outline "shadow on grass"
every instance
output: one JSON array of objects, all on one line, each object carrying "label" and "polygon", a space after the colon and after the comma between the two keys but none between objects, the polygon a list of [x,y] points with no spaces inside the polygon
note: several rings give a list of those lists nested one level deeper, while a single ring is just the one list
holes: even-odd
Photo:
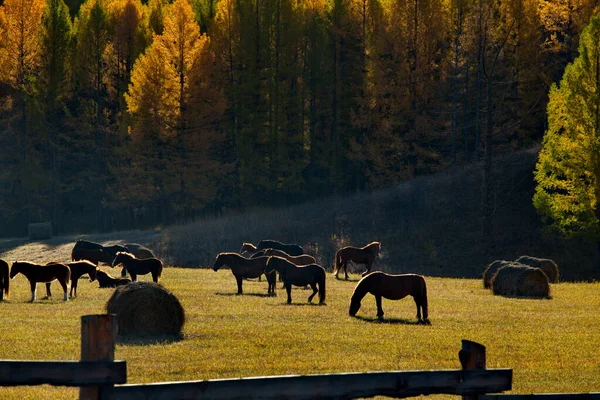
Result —
[{"label": "shadow on grass", "polygon": [[496,294],[496,296],[512,299],[515,299],[520,300],[518,299],[527,300],[551,300],[553,296],[528,296],[508,295]]},{"label": "shadow on grass", "polygon": [[313,302],[309,303],[309,302],[304,303],[298,302],[297,303],[293,302],[290,304],[289,305],[286,301],[285,303],[278,303],[274,305],[277,306],[322,306],[326,306],[327,304],[328,303],[323,303]]},{"label": "shadow on grass", "polygon": [[335,278],[335,277],[332,279],[336,279],[338,281],[346,282],[350,282],[354,283],[359,282],[361,278],[351,278],[347,279],[341,278]]},{"label": "shadow on grass", "polygon": [[116,339],[116,343],[122,345],[129,346],[127,345],[136,346],[142,345],[163,344],[167,344],[176,343],[181,341],[185,338],[185,334],[179,333],[177,334],[168,334],[146,335],[118,335]]},{"label": "shadow on grass", "polygon": [[276,294],[258,293],[244,293],[240,294],[232,292],[231,293],[215,292],[215,295],[224,296],[246,296],[265,297],[272,297],[276,296]]},{"label": "shadow on grass", "polygon": [[366,322],[381,324],[404,325],[431,325],[431,322],[427,323],[414,319],[392,318],[380,319],[376,317],[370,318],[369,317],[355,316],[356,319]]}]

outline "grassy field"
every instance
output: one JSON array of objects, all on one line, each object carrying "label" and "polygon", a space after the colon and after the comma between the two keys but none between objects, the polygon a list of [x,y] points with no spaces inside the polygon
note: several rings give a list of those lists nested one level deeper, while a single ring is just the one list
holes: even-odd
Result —
[{"label": "grassy field", "polygon": [[[277,297],[266,297],[266,282],[244,281],[245,294],[237,297],[234,279],[229,270],[219,270],[169,268],[164,271],[162,283],[180,299],[186,311],[185,339],[179,342],[148,345],[118,344],[115,357],[128,363],[129,383],[287,374],[304,374],[363,371],[442,369],[459,369],[458,354],[461,339],[474,340],[487,346],[487,368],[512,368],[514,372],[513,393],[600,391],[600,361],[597,311],[600,307],[600,283],[561,283],[552,286],[552,299],[539,300],[498,297],[483,288],[480,280],[427,277],[431,326],[415,325],[415,306],[412,299],[382,302],[387,319],[382,323],[377,321],[374,297],[367,295],[356,319],[348,316],[349,299],[359,275],[352,275],[351,281],[337,281],[328,273],[326,306],[310,305],[305,302],[309,292],[299,287],[293,291],[293,305],[285,305],[285,291],[279,288]],[[63,303],[58,285],[54,284],[54,299],[27,303],[30,295],[26,278],[19,274],[11,283],[11,297],[0,304],[2,341],[0,359],[31,360],[78,360],[80,353],[80,315],[102,313],[113,289],[99,289],[97,283],[79,282],[79,297]],[[37,387],[0,388],[0,399],[76,398],[77,390],[43,386]],[[43,296],[43,287],[38,287],[38,298]]]}]

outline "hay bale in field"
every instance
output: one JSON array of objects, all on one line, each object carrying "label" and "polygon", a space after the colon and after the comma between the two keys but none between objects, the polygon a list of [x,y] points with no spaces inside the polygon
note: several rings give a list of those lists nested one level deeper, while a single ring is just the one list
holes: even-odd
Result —
[{"label": "hay bale in field", "polygon": [[106,307],[108,313],[116,314],[118,323],[118,333],[121,338],[130,339],[140,338],[175,339],[181,338],[185,317],[184,309],[175,295],[159,284],[151,282],[133,282],[124,286],[118,287],[108,301]]},{"label": "hay bale in field", "polygon": [[553,260],[549,259],[535,257],[531,256],[523,255],[516,260],[516,262],[540,269],[546,274],[550,283],[557,283],[559,279],[559,270],[557,264]]},{"label": "hay bale in field", "polygon": [[547,276],[541,269],[514,263],[501,267],[492,278],[492,289],[494,294],[508,296],[519,296],[543,298],[549,296],[550,288]]},{"label": "hay bale in field", "polygon": [[34,223],[28,224],[28,232],[29,240],[39,240],[50,239],[52,236],[52,226],[51,222],[45,222],[41,223]]},{"label": "hay bale in field", "polygon": [[495,275],[499,268],[503,267],[503,266],[512,264],[514,262],[503,260],[496,260],[487,265],[483,275],[483,286],[487,289],[492,287],[492,279],[494,275]]}]

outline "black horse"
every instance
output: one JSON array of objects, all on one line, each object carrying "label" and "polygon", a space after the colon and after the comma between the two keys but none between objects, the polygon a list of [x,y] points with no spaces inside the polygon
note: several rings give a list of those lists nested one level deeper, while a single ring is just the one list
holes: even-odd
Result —
[{"label": "black horse", "polygon": [[10,281],[9,276],[9,264],[5,261],[0,259],[0,301],[3,300],[5,295],[8,296],[9,292]]},{"label": "black horse", "polygon": [[124,252],[128,250],[124,246],[118,245],[105,246],[98,243],[84,240],[77,240],[77,241],[72,250],[71,257],[72,261],[87,260],[97,265],[101,262],[111,265],[118,252]]},{"label": "black horse", "polygon": [[273,240],[261,240],[256,247],[251,243],[243,243],[240,253],[248,252],[253,254],[262,250],[269,249],[273,249],[280,250],[286,253],[291,256],[298,256],[304,254],[304,251],[302,247],[296,244],[287,244],[283,243]]},{"label": "black horse", "polygon": [[[123,246],[125,246],[127,252],[133,254],[136,258],[140,259],[147,258],[156,258],[153,252],[148,248],[140,244],[134,243],[127,243]],[[121,272],[121,277],[123,278],[127,276],[127,271],[124,267]],[[122,251],[124,250],[119,250]]]}]

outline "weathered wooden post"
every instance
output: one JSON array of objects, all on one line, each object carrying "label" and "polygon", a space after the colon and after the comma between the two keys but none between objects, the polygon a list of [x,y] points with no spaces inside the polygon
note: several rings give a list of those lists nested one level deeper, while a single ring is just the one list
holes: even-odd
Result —
[{"label": "weathered wooden post", "polygon": [[[99,315],[89,315],[81,317],[81,361],[114,361],[114,356],[117,327],[116,315],[110,314],[101,314]],[[100,398],[102,386],[89,386],[87,387],[81,387],[79,396],[80,400],[96,400]]]},{"label": "weathered wooden post", "polygon": [[[462,347],[458,354],[461,365],[463,370],[474,369],[486,369],[486,350],[485,346],[475,342],[467,340],[462,340]],[[477,400],[479,396],[477,395],[466,395],[461,397],[464,400]]]}]

